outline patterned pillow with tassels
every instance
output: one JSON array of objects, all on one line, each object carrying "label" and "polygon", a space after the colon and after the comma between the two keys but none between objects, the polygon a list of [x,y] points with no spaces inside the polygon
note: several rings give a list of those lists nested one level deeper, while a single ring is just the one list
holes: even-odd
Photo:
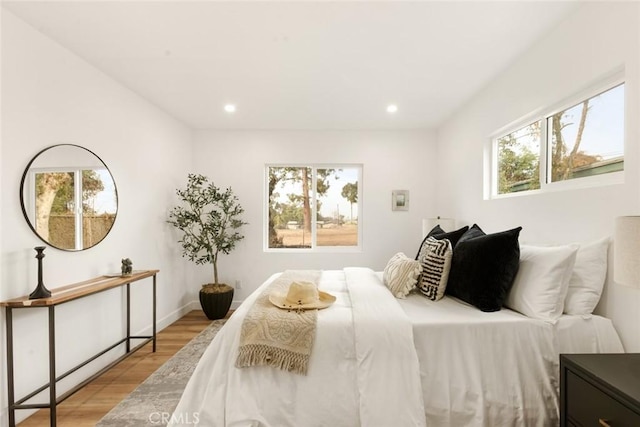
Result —
[{"label": "patterned pillow with tassels", "polygon": [[448,279],[453,251],[451,243],[448,239],[437,240],[431,236],[424,241],[418,260],[421,266],[421,273],[417,283],[418,289],[428,298],[434,301],[438,301],[444,296]]},{"label": "patterned pillow with tassels", "polygon": [[404,253],[399,252],[392,257],[385,268],[383,274],[383,283],[392,293],[397,298],[405,298],[416,286],[421,270],[420,262],[409,258]]}]

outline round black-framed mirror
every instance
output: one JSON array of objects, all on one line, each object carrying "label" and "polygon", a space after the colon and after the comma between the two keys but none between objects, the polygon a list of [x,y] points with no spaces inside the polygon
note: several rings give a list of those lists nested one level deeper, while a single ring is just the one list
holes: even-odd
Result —
[{"label": "round black-framed mirror", "polygon": [[118,208],[118,195],[115,181],[109,169],[99,156],[87,148],[73,144],[58,144],[45,148],[35,155],[25,168],[20,185],[20,202],[25,219],[34,233],[45,243],[55,248],[67,251],[78,251],[88,249],[100,243],[108,234],[115,222]]}]

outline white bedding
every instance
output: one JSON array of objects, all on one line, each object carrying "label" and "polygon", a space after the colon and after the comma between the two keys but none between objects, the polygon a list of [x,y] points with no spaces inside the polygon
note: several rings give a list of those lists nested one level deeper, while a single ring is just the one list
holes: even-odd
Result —
[{"label": "white bedding", "polygon": [[371,269],[352,268],[342,271],[324,271],[318,288],[336,296],[337,300],[330,308],[319,311],[316,337],[307,377],[267,367],[238,368],[234,367],[243,317],[255,299],[277,275],[272,276],[237,309],[205,352],[192,377],[172,418],[177,427],[181,420],[198,421],[200,426],[268,426],[273,427],[302,426],[479,426],[554,425],[558,418],[558,355],[560,351],[619,352],[623,348],[609,320],[596,316],[585,319],[575,316],[562,317],[556,324],[530,319],[507,309],[494,313],[484,313],[453,298],[432,302],[417,294],[402,300],[395,299]]},{"label": "white bedding", "polygon": [[419,356],[427,422],[431,426],[543,426],[558,425],[559,353],[592,352],[622,352],[623,348],[610,320],[597,316],[576,316],[564,315],[555,323],[532,319],[508,309],[487,313],[461,301],[447,296],[437,303],[413,293],[406,300],[397,300],[412,321],[415,345]]}]

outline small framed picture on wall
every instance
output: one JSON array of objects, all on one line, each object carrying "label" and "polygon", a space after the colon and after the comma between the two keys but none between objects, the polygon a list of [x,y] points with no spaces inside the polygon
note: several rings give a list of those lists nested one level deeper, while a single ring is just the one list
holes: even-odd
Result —
[{"label": "small framed picture on wall", "polygon": [[392,211],[409,211],[409,190],[392,190]]}]

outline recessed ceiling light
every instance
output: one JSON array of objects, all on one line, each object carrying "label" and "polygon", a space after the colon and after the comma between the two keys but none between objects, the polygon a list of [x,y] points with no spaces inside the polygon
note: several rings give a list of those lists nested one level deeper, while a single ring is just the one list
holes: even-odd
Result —
[{"label": "recessed ceiling light", "polygon": [[389,104],[386,109],[388,113],[395,113],[399,110],[398,109],[397,105],[393,104]]},{"label": "recessed ceiling light", "polygon": [[224,106],[224,110],[228,113],[234,113],[236,110],[236,106],[233,104],[227,104]]}]

